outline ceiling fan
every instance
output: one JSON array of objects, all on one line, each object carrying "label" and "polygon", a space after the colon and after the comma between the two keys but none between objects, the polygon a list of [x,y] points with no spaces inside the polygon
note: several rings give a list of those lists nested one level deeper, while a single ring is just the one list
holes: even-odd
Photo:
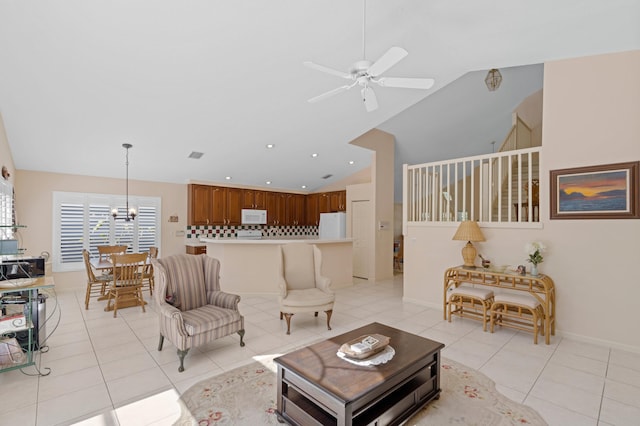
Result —
[{"label": "ceiling fan", "polygon": [[[404,48],[394,46],[387,50],[377,61],[373,62],[363,59],[354,63],[347,72],[341,71],[308,61],[304,62],[305,66],[319,71],[338,76],[351,81],[350,83],[309,99],[308,103],[314,103],[326,99],[339,93],[344,92],[358,85],[361,87],[361,96],[367,112],[375,111],[378,107],[377,99],[371,85],[376,84],[382,87],[389,87],[415,89],[430,89],[436,80],[429,78],[415,78],[385,77],[381,75],[409,54]],[[365,52],[366,0],[363,0],[363,29],[362,34],[363,42],[362,57],[366,59]]]}]

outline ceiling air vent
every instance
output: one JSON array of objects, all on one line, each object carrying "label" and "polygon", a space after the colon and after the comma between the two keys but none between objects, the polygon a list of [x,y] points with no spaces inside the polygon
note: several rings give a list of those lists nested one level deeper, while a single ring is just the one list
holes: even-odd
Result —
[{"label": "ceiling air vent", "polygon": [[188,158],[195,159],[200,159],[204,154],[205,153],[199,152],[194,151],[189,154]]},{"label": "ceiling air vent", "polygon": [[322,179],[328,179],[332,177],[334,175],[330,174],[328,174],[324,176],[323,175]]}]

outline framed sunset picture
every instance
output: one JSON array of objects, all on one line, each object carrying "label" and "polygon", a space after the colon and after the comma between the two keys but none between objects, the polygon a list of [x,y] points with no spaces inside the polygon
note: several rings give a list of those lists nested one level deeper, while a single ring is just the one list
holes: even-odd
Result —
[{"label": "framed sunset picture", "polygon": [[550,171],[551,194],[551,219],[607,219],[640,218],[638,183],[638,174],[640,162],[621,163],[556,170]]}]

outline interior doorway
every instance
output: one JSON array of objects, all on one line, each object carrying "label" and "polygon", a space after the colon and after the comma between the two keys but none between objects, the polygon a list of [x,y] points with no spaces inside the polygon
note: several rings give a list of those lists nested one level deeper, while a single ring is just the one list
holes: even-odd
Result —
[{"label": "interior doorway", "polygon": [[353,276],[358,278],[369,279],[369,262],[371,246],[372,229],[371,225],[371,202],[367,200],[361,201],[352,201],[351,208],[352,216],[351,214],[352,221],[351,225],[353,242]]}]

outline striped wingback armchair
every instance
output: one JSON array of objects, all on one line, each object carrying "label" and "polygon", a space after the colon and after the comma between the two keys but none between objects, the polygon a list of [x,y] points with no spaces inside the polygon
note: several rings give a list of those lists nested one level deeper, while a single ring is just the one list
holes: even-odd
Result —
[{"label": "striped wingback armchair", "polygon": [[178,372],[184,371],[184,359],[189,349],[237,332],[240,336],[240,346],[244,346],[244,319],[238,310],[240,296],[223,292],[219,285],[219,276],[220,264],[218,260],[205,254],[197,255],[180,254],[151,260],[153,267],[157,289],[154,295],[159,308],[160,326],[160,338],[157,350],[161,351],[165,337],[176,346],[180,364]]}]

